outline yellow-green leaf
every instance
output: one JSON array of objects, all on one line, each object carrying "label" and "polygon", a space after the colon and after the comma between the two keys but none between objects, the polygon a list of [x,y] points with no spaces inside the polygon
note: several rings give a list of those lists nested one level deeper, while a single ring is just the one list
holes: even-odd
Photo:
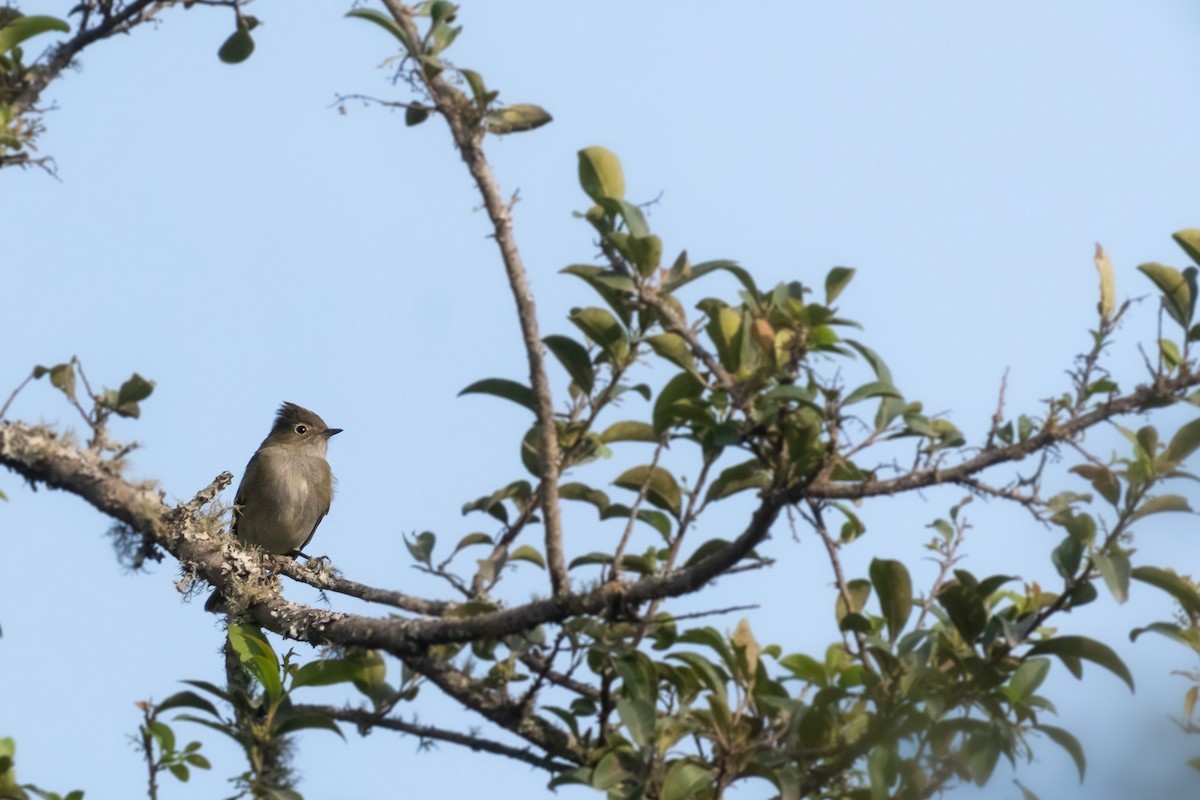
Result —
[{"label": "yellow-green leaf", "polygon": [[693,357],[687,343],[682,336],[674,333],[665,333],[648,337],[644,340],[658,355],[687,370],[698,378],[700,377]]},{"label": "yellow-green leaf", "polygon": [[621,165],[617,156],[605,148],[598,146],[592,146],[579,151],[579,176],[581,187],[596,203],[605,198],[622,199],[625,193],[625,182]]},{"label": "yellow-green leaf", "polygon": [[1182,464],[1188,457],[1200,447],[1200,418],[1184,425],[1176,432],[1160,458],[1160,463],[1166,471],[1172,471]]},{"label": "yellow-green leaf", "polygon": [[22,41],[45,32],[54,31],[69,33],[71,28],[68,23],[55,17],[35,15],[17,17],[0,28],[0,57]]},{"label": "yellow-green leaf", "polygon": [[616,361],[623,360],[629,351],[628,339],[625,330],[611,313],[598,307],[574,308],[568,318]]},{"label": "yellow-green leaf", "polygon": [[534,104],[524,103],[507,105],[503,108],[491,111],[484,115],[484,126],[489,133],[501,135],[532,130],[545,125],[552,121],[552,116],[543,108]]},{"label": "yellow-green leaf", "polygon": [[665,800],[686,800],[702,796],[700,791],[712,784],[712,775],[703,766],[683,760],[676,760],[668,769],[663,785],[661,797]]},{"label": "yellow-green leaf", "polygon": [[1195,264],[1200,265],[1200,229],[1184,229],[1173,234],[1172,237],[1176,242],[1192,260]]},{"label": "yellow-green leaf", "polygon": [[1191,306],[1192,302],[1191,289],[1184,275],[1175,268],[1151,262],[1140,265],[1138,269],[1155,283],[1162,294],[1164,307],[1172,318],[1186,328],[1190,323]]},{"label": "yellow-green leaf", "polygon": [[613,481],[615,485],[637,492],[641,491],[645,486],[645,496],[647,500],[658,507],[668,511],[678,519],[681,512],[682,494],[674,477],[662,467],[644,465],[629,469]]},{"label": "yellow-green leaf", "polygon": [[1101,245],[1096,243],[1094,260],[1100,279],[1100,298],[1098,307],[1101,318],[1105,321],[1110,320],[1115,312],[1115,287],[1112,263]]}]

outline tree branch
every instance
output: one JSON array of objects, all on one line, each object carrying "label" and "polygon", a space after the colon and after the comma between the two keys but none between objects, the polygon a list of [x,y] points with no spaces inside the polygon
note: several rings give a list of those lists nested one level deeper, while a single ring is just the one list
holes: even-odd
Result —
[{"label": "tree branch", "polygon": [[425,740],[434,740],[447,742],[462,746],[476,752],[488,752],[521,761],[549,772],[556,773],[575,768],[576,764],[559,761],[551,757],[539,755],[528,748],[518,748],[478,736],[457,732],[434,726],[409,722],[393,717],[380,717],[365,710],[337,708],[332,706],[310,705],[301,704],[295,707],[299,713],[311,712],[356,725],[362,732],[374,728],[382,728],[419,737]]},{"label": "tree branch", "polygon": [[[418,61],[415,67],[435,106],[447,122],[456,145],[481,195],[492,226],[516,306],[528,361],[539,432],[539,456],[542,466],[540,495],[545,529],[545,552],[553,595],[562,595],[570,590],[562,543],[562,524],[559,501],[560,452],[553,403],[539,330],[534,299],[513,231],[511,208],[503,199],[482,147],[484,130],[464,95],[437,75],[430,76]],[[421,40],[414,21],[412,9],[397,0],[384,0],[384,4],[415,47]]]},{"label": "tree branch", "polygon": [[1118,397],[1088,412],[1074,415],[1062,424],[1047,423],[1041,432],[1019,443],[980,451],[976,456],[951,467],[914,470],[895,479],[837,483],[821,481],[788,491],[788,502],[797,502],[802,499],[853,499],[894,494],[950,483],[966,483],[969,477],[997,464],[1019,461],[1034,453],[1059,443],[1071,440],[1087,429],[1117,416],[1178,402],[1185,391],[1200,385],[1200,374],[1192,373],[1186,364],[1181,364],[1178,375],[1172,378],[1159,377],[1153,385],[1140,385],[1130,394]]}]

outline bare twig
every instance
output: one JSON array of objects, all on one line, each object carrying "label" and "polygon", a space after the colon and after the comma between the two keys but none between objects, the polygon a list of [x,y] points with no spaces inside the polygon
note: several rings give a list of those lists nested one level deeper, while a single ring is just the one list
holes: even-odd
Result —
[{"label": "bare twig", "polygon": [[657,444],[645,477],[634,501],[630,508],[629,515],[625,529],[616,549],[611,566],[608,581],[619,581],[622,573],[621,561],[638,519],[638,513],[650,487],[660,457],[665,445],[665,439]]},{"label": "bare twig", "polygon": [[423,740],[432,740],[456,744],[477,752],[486,752],[507,757],[553,773],[575,768],[576,764],[559,760],[551,756],[538,754],[530,748],[518,748],[476,735],[466,734],[434,726],[409,722],[393,717],[381,717],[361,709],[349,709],[317,705],[297,705],[296,710],[301,713],[313,712],[358,726],[360,730],[367,731],[373,728],[383,728],[418,737]]},{"label": "bare twig", "polygon": [[14,390],[0,409],[0,420],[3,419],[7,411],[19,393],[23,390],[26,385],[34,379],[34,374],[31,372]]}]

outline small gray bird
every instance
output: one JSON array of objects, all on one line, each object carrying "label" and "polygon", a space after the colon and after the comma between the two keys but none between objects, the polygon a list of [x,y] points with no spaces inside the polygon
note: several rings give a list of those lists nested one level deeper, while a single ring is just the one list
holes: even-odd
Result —
[{"label": "small gray bird", "polygon": [[[235,497],[232,531],[244,544],[259,546],[271,554],[298,556],[311,540],[318,526],[329,510],[332,497],[332,474],[326,457],[328,439],[343,429],[329,428],[318,415],[293,403],[285,402],[278,411],[270,433],[249,461]],[[215,592],[206,603],[207,612],[225,611],[223,598]]]},{"label": "small gray bird", "polygon": [[328,439],[343,430],[329,427],[318,415],[293,403],[285,402],[278,411],[272,429],[248,463],[235,497],[232,532],[247,545],[258,545],[271,554],[301,555],[329,510],[332,497],[332,473],[326,457]]}]

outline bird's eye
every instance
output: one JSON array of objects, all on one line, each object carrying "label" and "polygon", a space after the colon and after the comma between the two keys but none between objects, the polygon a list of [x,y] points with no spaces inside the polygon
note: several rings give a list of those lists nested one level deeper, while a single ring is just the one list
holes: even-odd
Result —
[{"label": "bird's eye", "polygon": [[294,428],[295,432],[300,435],[304,435],[307,431],[307,427],[303,424],[297,424]]}]

